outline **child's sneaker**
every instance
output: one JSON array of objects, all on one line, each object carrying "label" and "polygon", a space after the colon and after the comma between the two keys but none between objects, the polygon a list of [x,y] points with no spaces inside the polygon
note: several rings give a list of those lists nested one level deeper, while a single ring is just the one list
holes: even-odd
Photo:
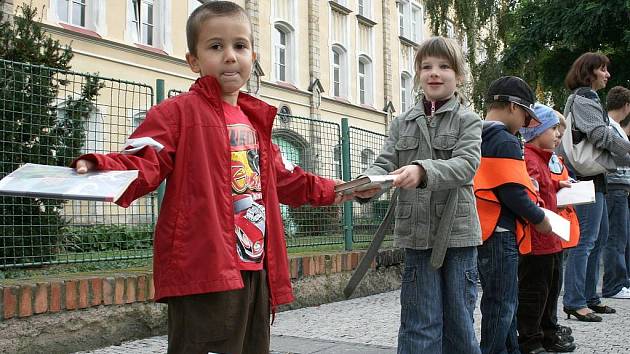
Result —
[{"label": "child's sneaker", "polygon": [[630,289],[623,287],[618,293],[612,296],[611,297],[611,298],[620,299],[630,299]]}]

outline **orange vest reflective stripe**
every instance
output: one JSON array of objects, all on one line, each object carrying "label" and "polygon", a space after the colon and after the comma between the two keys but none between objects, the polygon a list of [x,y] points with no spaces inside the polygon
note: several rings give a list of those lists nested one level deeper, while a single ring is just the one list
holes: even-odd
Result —
[{"label": "orange vest reflective stripe", "polygon": [[[570,237],[569,241],[561,240],[562,248],[569,248],[577,246],[579,240],[580,234],[580,230],[579,221],[577,215],[572,205],[561,210],[558,210],[558,214],[570,222]],[[569,179],[568,171],[561,158],[559,158],[562,165],[562,172],[559,174],[551,172],[551,176],[552,180],[557,181],[565,181]]]},{"label": "orange vest reflective stripe", "polygon": [[[524,159],[520,160],[505,158],[498,158],[482,157],[480,165],[473,181],[477,207],[482,231],[482,237],[483,241],[487,240],[495,230],[501,211],[501,205],[493,190],[493,189],[502,185],[510,183],[522,185],[526,188],[528,195],[532,201],[537,202],[537,195],[536,190],[528,174]],[[517,217],[516,220],[516,234],[517,242],[520,254],[526,254],[531,253],[531,236],[524,221]]]}]

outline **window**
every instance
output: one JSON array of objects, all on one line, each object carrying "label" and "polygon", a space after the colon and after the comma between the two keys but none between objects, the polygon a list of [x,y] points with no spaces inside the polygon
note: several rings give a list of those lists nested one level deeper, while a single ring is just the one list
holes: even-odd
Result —
[{"label": "window", "polygon": [[84,27],[86,26],[86,0],[57,0],[57,11],[59,19],[64,22],[77,26]]},{"label": "window", "polygon": [[358,0],[358,11],[359,15],[369,18],[371,15],[371,1],[369,0]]},{"label": "window", "polygon": [[399,22],[399,35],[418,43],[422,41],[422,36],[424,23],[423,18],[423,11],[420,6],[410,1],[399,0],[398,4]]},{"label": "window", "polygon": [[291,116],[291,111],[289,107],[285,105],[282,105],[278,111],[278,115],[281,116]]},{"label": "window", "polygon": [[346,54],[345,50],[341,47],[336,45],[337,46],[333,46],[332,53],[332,92],[333,96],[338,97],[347,97],[347,78],[346,80],[347,73]]},{"label": "window", "polygon": [[[81,113],[81,119],[85,121],[84,129],[85,139],[81,145],[81,153],[104,152],[104,131],[103,114],[94,106],[90,104],[89,112]],[[58,104],[56,108],[57,121],[60,126],[68,128],[72,126],[71,121],[78,118],[77,115],[78,111],[68,107],[69,101],[63,101]]]},{"label": "window", "polygon": [[401,104],[401,112],[404,112],[411,108],[412,100],[411,101],[412,89],[412,77],[408,72],[403,72],[401,76],[401,90],[400,94]]},{"label": "window", "polygon": [[172,52],[171,27],[170,15],[172,15],[171,6],[172,1],[164,0],[127,0],[128,9],[127,28],[125,32],[125,38],[131,42],[161,49],[168,53]]},{"label": "window", "polygon": [[375,154],[371,149],[367,148],[361,151],[361,163],[362,169],[363,171],[370,167],[374,161],[375,157]]},{"label": "window", "polygon": [[292,47],[293,49],[293,32],[288,24],[276,24],[273,29],[274,63],[273,71],[275,80],[277,81],[292,82],[294,81],[291,63],[295,62],[292,60],[293,54]]},{"label": "window", "polygon": [[333,158],[335,169],[335,178],[340,179],[344,178],[343,177],[342,170],[342,148],[340,144],[338,144],[334,147],[333,152]]},{"label": "window", "polygon": [[412,7],[411,22],[411,26],[412,38],[411,38],[414,42],[418,43],[422,42],[423,25],[422,10],[419,6],[413,5]]},{"label": "window", "polygon": [[154,44],[154,33],[155,29],[154,20],[154,5],[153,0],[133,0],[134,12],[133,22],[138,34],[138,38],[142,44],[145,44],[151,46]]},{"label": "window", "polygon": [[397,4],[398,8],[399,20],[399,35],[404,37],[405,35],[405,10],[406,4],[402,2],[398,2]]},{"label": "window", "polygon": [[372,67],[371,62],[369,58],[365,56],[360,56],[358,63],[358,91],[359,100],[360,104],[367,105],[372,105],[372,86],[373,88],[372,79]]},{"label": "window", "polygon": [[296,54],[296,28],[294,25],[297,17],[296,13],[297,9],[297,5],[296,0],[272,0],[271,33],[271,47],[273,48],[272,57],[272,76],[275,81],[288,82],[297,85],[296,76],[298,64],[298,60],[295,58]]}]

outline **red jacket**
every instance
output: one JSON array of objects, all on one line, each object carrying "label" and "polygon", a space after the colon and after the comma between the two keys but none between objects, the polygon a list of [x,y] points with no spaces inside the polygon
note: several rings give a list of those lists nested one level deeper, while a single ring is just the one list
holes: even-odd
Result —
[{"label": "red jacket", "polygon": [[[530,144],[525,144],[525,160],[528,172],[531,178],[535,180],[538,184],[539,200],[543,201],[540,206],[557,213],[557,201],[556,194],[559,189],[559,182],[552,179],[548,164],[551,157],[552,153],[539,148]],[[562,251],[562,244],[560,238],[552,234],[541,234],[531,227],[532,249],[532,255],[543,255],[556,253]]]},{"label": "red jacket", "polygon": [[[231,189],[231,152],[218,82],[213,77],[204,77],[197,80],[188,92],[167,100],[151,108],[142,124],[132,133],[123,153],[90,154],[80,157],[94,161],[101,170],[139,169],[139,176],[116,203],[126,208],[134,200],[156,189],[164,179],[168,178],[165,194],[154,233],[154,280],[156,301],[163,301],[168,297],[233,290],[244,287],[238,266]],[[268,276],[271,307],[290,302],[294,299],[291,288],[285,239],[279,203],[295,206],[304,204],[319,205],[332,204],[335,198],[334,181],[316,176],[284,162],[278,148],[270,140],[276,108],[241,92],[238,104],[258,133],[261,179],[266,215],[266,243],[264,261]]]}]

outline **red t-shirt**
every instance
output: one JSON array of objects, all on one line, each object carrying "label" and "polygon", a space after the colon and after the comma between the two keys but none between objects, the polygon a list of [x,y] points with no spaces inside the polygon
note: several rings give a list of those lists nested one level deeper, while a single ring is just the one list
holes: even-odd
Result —
[{"label": "red t-shirt", "polygon": [[231,151],[232,190],[235,229],[235,239],[239,262],[238,266],[242,270],[262,270],[263,264],[265,237],[265,209],[263,201],[259,163],[259,146],[256,132],[253,128],[247,116],[241,111],[240,107],[223,102],[223,107],[230,139]]}]

